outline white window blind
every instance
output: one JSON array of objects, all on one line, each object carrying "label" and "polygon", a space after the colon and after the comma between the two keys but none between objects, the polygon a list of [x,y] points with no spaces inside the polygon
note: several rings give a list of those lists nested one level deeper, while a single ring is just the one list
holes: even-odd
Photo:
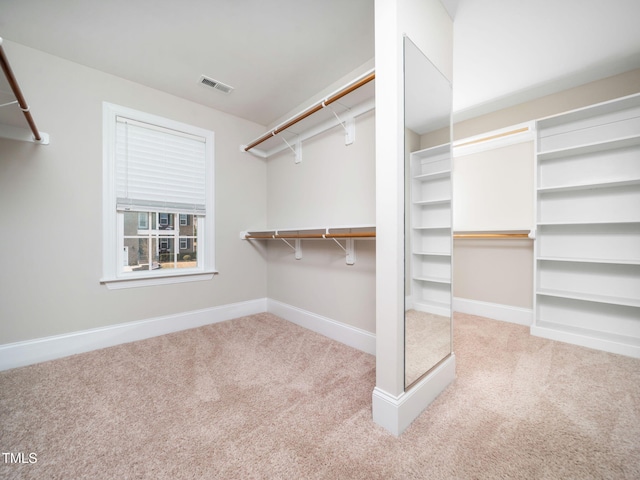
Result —
[{"label": "white window blind", "polygon": [[198,215],[206,215],[206,138],[149,124],[118,116],[116,120],[115,178],[116,184],[117,209],[133,211],[158,211],[174,213],[192,213]]}]

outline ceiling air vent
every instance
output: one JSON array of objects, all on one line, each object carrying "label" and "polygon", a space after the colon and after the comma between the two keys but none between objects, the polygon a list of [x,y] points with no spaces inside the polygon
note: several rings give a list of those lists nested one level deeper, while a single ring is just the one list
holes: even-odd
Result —
[{"label": "ceiling air vent", "polygon": [[200,84],[208,87],[213,88],[227,94],[231,93],[233,91],[233,87],[230,86],[211,78],[204,75],[201,75],[199,82]]}]

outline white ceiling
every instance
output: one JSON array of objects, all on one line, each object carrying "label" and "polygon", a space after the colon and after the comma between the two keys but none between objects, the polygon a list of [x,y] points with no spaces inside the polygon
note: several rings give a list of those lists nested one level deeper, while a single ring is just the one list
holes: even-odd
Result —
[{"label": "white ceiling", "polygon": [[456,120],[475,116],[585,83],[640,67],[640,0],[459,0],[454,25],[454,108]]},{"label": "white ceiling", "polygon": [[[0,37],[31,47],[266,125],[272,122],[329,85],[374,58],[374,23],[373,0],[56,0],[0,0]],[[198,82],[202,73],[235,88],[229,96],[202,86]]]},{"label": "white ceiling", "polygon": [[[181,2],[166,0],[0,0],[0,37],[243,117],[268,126],[332,84],[372,61],[374,54],[374,0],[188,0]],[[640,0],[441,0],[454,18],[454,108],[461,119],[607,76],[640,67]],[[197,84],[202,73],[236,88],[229,96]]]}]

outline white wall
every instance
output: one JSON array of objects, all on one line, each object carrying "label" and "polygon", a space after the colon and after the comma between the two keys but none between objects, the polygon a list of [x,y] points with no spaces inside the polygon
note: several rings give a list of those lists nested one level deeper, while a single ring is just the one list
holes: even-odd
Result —
[{"label": "white wall", "polygon": [[[263,161],[239,152],[239,145],[263,132],[264,127],[158,91],[5,40],[5,49],[40,129],[50,134],[51,144],[46,146],[0,139],[0,251],[2,255],[0,283],[0,344],[32,339],[206,308],[266,297],[266,261],[259,251],[239,239],[240,229],[266,222],[266,167]],[[114,103],[213,130],[215,134],[216,266],[220,273],[209,281],[119,290],[109,290],[98,282],[102,275],[102,101]]]},{"label": "white wall", "polygon": [[[302,142],[302,163],[294,163],[293,153],[288,149],[266,160],[267,170],[267,228],[325,227],[348,225],[375,225],[375,115],[372,111],[356,118],[355,143],[345,147],[343,128],[337,126],[322,134]],[[376,242],[372,240],[356,240],[356,263],[347,266],[344,252],[332,240],[302,240],[302,259],[296,261],[293,251],[283,242],[268,241],[268,294],[269,298],[371,333],[375,333],[375,262]]]},{"label": "white wall", "polygon": [[344,138],[344,130],[338,124],[326,132],[302,142],[302,162],[295,165],[293,153],[287,148],[267,160],[267,195],[268,213],[267,218],[269,227],[308,227],[356,224],[375,224],[375,114],[371,111],[356,118],[356,131],[354,144],[346,146]]},{"label": "white wall", "polygon": [[[453,282],[455,298],[493,304],[496,309],[498,305],[530,309],[533,305],[533,241],[525,239],[457,239],[454,242],[454,257]],[[469,312],[491,317],[485,312]],[[453,307],[463,312],[459,304]],[[521,323],[516,320],[511,320],[515,323]]]},{"label": "white wall", "polygon": [[502,146],[467,155],[457,155],[454,147],[453,174],[452,172],[454,197],[453,208],[453,231],[489,231],[530,230],[535,227],[534,210],[534,149],[533,140],[512,145]]},{"label": "white wall", "polygon": [[622,74],[616,75],[553,94],[544,96],[524,103],[463,121],[456,121],[453,132],[455,141],[544,117],[598,103],[633,94],[640,90],[640,69],[635,69]]}]

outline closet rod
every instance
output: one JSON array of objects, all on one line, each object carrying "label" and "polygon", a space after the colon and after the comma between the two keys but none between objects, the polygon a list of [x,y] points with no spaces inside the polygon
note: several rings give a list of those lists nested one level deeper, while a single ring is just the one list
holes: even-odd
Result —
[{"label": "closet rod", "polygon": [[311,107],[307,110],[301,113],[285,123],[275,128],[261,137],[244,147],[244,151],[248,151],[253,148],[262,143],[273,136],[278,134],[297,123],[350,93],[373,80],[375,77],[375,71],[366,76],[350,85],[349,85],[323,101]]},{"label": "closet rod", "polygon": [[245,239],[307,239],[338,238],[374,238],[377,234],[374,232],[354,232],[350,233],[319,233],[311,234],[313,233],[301,234],[273,234],[259,233],[253,234],[249,233],[245,235]]},{"label": "closet rod", "polygon": [[42,138],[38,129],[29,110],[29,108],[9,63],[2,44],[2,38],[0,38],[0,64],[7,80],[18,102],[18,104],[23,113],[36,141],[41,142]]},{"label": "closet rod", "polygon": [[469,234],[459,233],[454,233],[454,239],[488,239],[493,238],[512,239],[523,238],[530,239],[529,234],[525,233],[473,233]]}]

